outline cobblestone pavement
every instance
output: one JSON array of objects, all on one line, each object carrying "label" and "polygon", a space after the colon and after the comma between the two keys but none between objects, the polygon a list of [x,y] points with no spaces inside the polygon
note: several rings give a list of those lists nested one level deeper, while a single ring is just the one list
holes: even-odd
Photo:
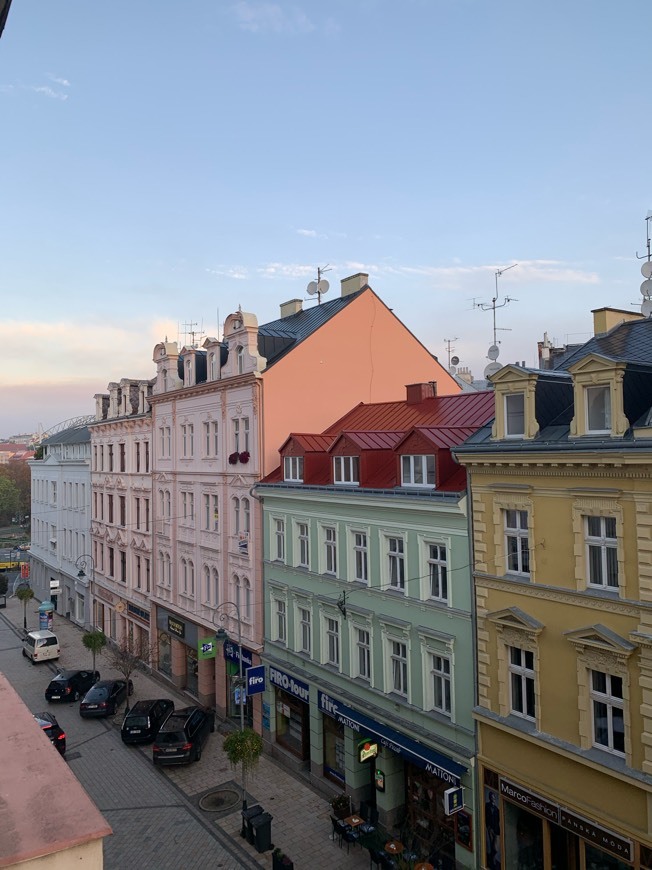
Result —
[{"label": "cobblestone pavement", "polygon": [[[154,768],[151,762],[151,746],[137,747],[123,745],[119,735],[120,714],[113,720],[88,720],[80,718],[77,704],[48,705],[42,694],[57,664],[62,667],[91,667],[90,653],[83,648],[81,628],[55,614],[55,628],[62,644],[61,660],[34,666],[21,655],[23,608],[16,599],[9,598],[6,609],[0,610],[0,668],[33,712],[51,708],[67,733],[66,761],[115,832],[104,841],[104,867],[108,870],[123,870],[134,867],[144,870],[184,870],[201,867],[241,870],[272,866],[271,850],[260,854],[241,837],[241,803],[239,771],[232,770],[222,749],[222,737],[218,730],[210,737],[199,763],[178,767]],[[360,870],[369,866],[368,852],[357,846],[339,848],[330,838],[331,829],[329,804],[306,784],[287,773],[278,763],[263,755],[256,772],[246,783],[249,807],[258,802],[272,817],[272,841],[293,859],[295,870],[320,870],[335,864],[342,870]],[[134,675],[134,698],[171,697],[177,707],[194,703],[190,697],[170,690],[150,675],[138,673]],[[206,812],[199,808],[199,799],[217,788],[229,799],[223,812]],[[112,675],[107,662],[100,654],[96,665],[103,678]],[[28,628],[37,627],[36,603],[28,608]]]}]

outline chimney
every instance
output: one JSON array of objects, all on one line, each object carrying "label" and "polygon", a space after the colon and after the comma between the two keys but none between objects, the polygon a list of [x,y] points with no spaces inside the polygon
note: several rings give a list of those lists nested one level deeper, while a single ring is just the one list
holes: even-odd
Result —
[{"label": "chimney", "polygon": [[431,382],[406,385],[407,399],[407,404],[411,405],[420,403],[428,399],[434,398],[437,393],[437,387],[436,382],[432,381]]},{"label": "chimney", "polygon": [[362,272],[341,280],[341,297],[345,297],[357,292],[368,284],[369,275]]},{"label": "chimney", "polygon": [[624,322],[629,322],[645,318],[641,313],[612,308],[606,307],[592,310],[594,329],[594,335],[604,334]]},{"label": "chimney", "polygon": [[299,312],[302,310],[302,299],[294,299],[280,304],[280,318],[283,319]]}]

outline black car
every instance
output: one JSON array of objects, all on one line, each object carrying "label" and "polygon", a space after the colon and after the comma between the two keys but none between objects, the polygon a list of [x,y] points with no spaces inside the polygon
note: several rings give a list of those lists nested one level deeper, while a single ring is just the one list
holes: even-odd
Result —
[{"label": "black car", "polygon": [[168,717],[156,736],[153,747],[153,763],[157,765],[187,763],[193,761],[198,761],[201,757],[202,747],[208,738],[209,733],[215,731],[215,715],[212,709],[199,706],[192,706],[177,710]]},{"label": "black car", "polygon": [[160,728],[167,718],[174,711],[174,702],[169,699],[157,699],[155,700],[140,700],[133,706],[124,718],[121,728],[121,736],[124,743],[146,743],[152,741],[156,736]]},{"label": "black car", "polygon": [[96,683],[101,679],[99,671],[81,670],[60,670],[45,689],[45,697],[47,701],[77,701]]},{"label": "black car", "polygon": [[33,714],[36,721],[62,756],[65,756],[66,744],[66,734],[59,725],[55,716],[48,712],[44,712],[37,714]]},{"label": "black car", "polygon": [[102,680],[96,683],[86,694],[80,703],[79,712],[82,717],[100,717],[114,715],[119,707],[133,691],[133,684],[130,679],[128,683],[123,679],[114,679],[112,680]]}]

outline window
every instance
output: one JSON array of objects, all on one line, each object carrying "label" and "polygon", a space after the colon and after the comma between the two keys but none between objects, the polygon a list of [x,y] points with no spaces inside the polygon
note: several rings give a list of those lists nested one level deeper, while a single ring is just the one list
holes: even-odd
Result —
[{"label": "window", "polygon": [[337,574],[337,552],[336,529],[333,527],[325,527],[324,532],[325,558],[325,573],[335,575]]},{"label": "window", "polygon": [[298,566],[308,568],[309,566],[309,527],[307,523],[299,523],[297,527],[298,533]]},{"label": "window", "polygon": [[150,473],[150,445],[148,441],[144,442],[145,456],[145,473]]},{"label": "window", "polygon": [[359,457],[355,456],[336,456],[333,458],[334,480],[335,484],[359,484]]},{"label": "window", "polygon": [[114,472],[114,453],[113,446],[111,443],[108,447],[108,469],[110,472]]},{"label": "window", "polygon": [[108,549],[108,577],[115,577],[115,553],[114,548],[109,546]]},{"label": "window", "polygon": [[287,621],[286,602],[279,599],[275,599],[276,635],[276,640],[282,643],[287,643]]},{"label": "window", "polygon": [[528,575],[530,570],[528,527],[528,514],[526,510],[504,510],[505,528],[505,541],[507,560],[507,572]]},{"label": "window", "polygon": [[232,501],[234,514],[234,530],[237,535],[240,531],[240,501],[238,497],[233,497]]},{"label": "window", "polygon": [[140,590],[142,587],[142,560],[140,556],[136,554],[135,559],[135,585],[137,590]]},{"label": "window", "polygon": [[249,417],[243,417],[241,418],[234,418],[233,423],[234,451],[237,452],[250,452],[249,439]]},{"label": "window", "polygon": [[335,667],[339,668],[340,660],[340,630],[339,621],[333,618],[327,617],[325,621],[326,625],[326,663]]},{"label": "window", "polygon": [[159,429],[159,436],[160,452],[161,458],[169,458],[171,455],[171,428],[168,426],[161,426]]},{"label": "window", "polygon": [[592,669],[590,694],[592,703],[593,725],[593,745],[619,755],[625,756],[624,725],[623,681],[620,677]]},{"label": "window", "polygon": [[355,654],[353,661],[354,667],[354,676],[369,682],[371,681],[371,651],[370,632],[366,629],[356,627],[354,630]]},{"label": "window", "polygon": [[204,437],[204,449],[206,458],[215,457],[219,456],[219,429],[217,421],[206,421],[203,423]]},{"label": "window", "polygon": [[525,395],[522,393],[509,394],[504,396],[505,422],[505,437],[517,437],[525,435]]},{"label": "window", "polygon": [[312,648],[312,629],[311,612],[309,608],[303,607],[299,607],[298,611],[299,621],[299,642],[298,651],[311,656]]},{"label": "window", "polygon": [[244,354],[244,347],[239,345],[236,349],[237,371],[238,374],[243,374],[245,361]]},{"label": "window", "polygon": [[144,501],[145,515],[145,531],[148,532],[150,531],[150,499],[145,497]]},{"label": "window", "polygon": [[390,691],[406,697],[408,693],[408,678],[407,645],[401,641],[390,640],[391,687]]},{"label": "window", "polygon": [[126,524],[126,496],[119,496],[119,525],[125,528]]},{"label": "window", "polygon": [[184,424],[181,426],[182,438],[182,458],[191,458],[194,454],[194,424]]},{"label": "window", "polygon": [[119,443],[119,468],[120,472],[126,472],[126,447],[125,443]]},{"label": "window", "polygon": [[451,716],[451,664],[450,659],[438,654],[431,654],[431,672],[433,699],[433,709],[447,716]]},{"label": "window", "polygon": [[140,442],[136,442],[135,447],[135,469],[136,473],[140,473],[141,469],[141,446]]},{"label": "window", "polygon": [[586,429],[588,433],[609,433],[611,430],[611,412],[610,389],[608,386],[592,386],[585,388],[586,412]]},{"label": "window", "polygon": [[353,545],[354,555],[354,579],[361,582],[368,583],[368,547],[367,534],[363,532],[354,532],[353,537],[354,547]]},{"label": "window", "polygon": [[275,542],[274,559],[278,561],[284,561],[285,557],[285,522],[281,519],[274,519],[274,530]]},{"label": "window", "polygon": [[114,497],[111,493],[108,496],[108,522],[113,524],[114,520]]},{"label": "window", "polygon": [[192,521],[194,514],[194,498],[192,493],[184,491],[181,493],[182,499],[182,516],[185,521]]},{"label": "window", "polygon": [[389,581],[390,588],[397,589],[404,592],[405,585],[404,541],[400,538],[391,537],[387,539],[388,545],[388,559]]},{"label": "window", "polygon": [[203,571],[203,595],[204,603],[210,606],[217,606],[219,599],[219,575],[217,569],[205,565]]},{"label": "window", "polygon": [[294,457],[286,456],[284,459],[284,481],[303,482],[303,457]]},{"label": "window", "polygon": [[170,520],[171,517],[171,494],[169,490],[166,490],[164,494],[165,498],[165,517]]},{"label": "window", "polygon": [[427,486],[431,487],[435,485],[435,455],[403,455],[401,458],[401,485],[406,486]]},{"label": "window", "polygon": [[194,564],[191,560],[185,559],[181,559],[181,568],[182,590],[183,594],[194,597],[195,591],[195,585]]},{"label": "window", "polygon": [[430,588],[430,598],[444,602],[448,602],[447,561],[446,546],[435,544],[428,544],[428,568]]},{"label": "window", "polygon": [[205,494],[203,496],[203,500],[204,528],[209,531],[219,531],[219,519],[218,496],[214,494]]},{"label": "window", "polygon": [[617,552],[616,521],[615,517],[585,516],[588,577],[589,585],[613,589],[618,587],[618,565]]},{"label": "window", "polygon": [[512,713],[527,719],[535,720],[535,687],[534,652],[516,647],[509,647],[510,708]]}]

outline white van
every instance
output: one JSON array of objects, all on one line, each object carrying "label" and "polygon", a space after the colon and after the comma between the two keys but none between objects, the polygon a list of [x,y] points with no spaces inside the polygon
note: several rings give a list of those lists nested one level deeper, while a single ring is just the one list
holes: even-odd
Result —
[{"label": "white van", "polygon": [[60,645],[56,634],[48,630],[40,630],[38,631],[31,631],[26,634],[23,640],[23,655],[31,659],[32,663],[36,663],[42,661],[50,659],[58,659],[60,655]]}]

